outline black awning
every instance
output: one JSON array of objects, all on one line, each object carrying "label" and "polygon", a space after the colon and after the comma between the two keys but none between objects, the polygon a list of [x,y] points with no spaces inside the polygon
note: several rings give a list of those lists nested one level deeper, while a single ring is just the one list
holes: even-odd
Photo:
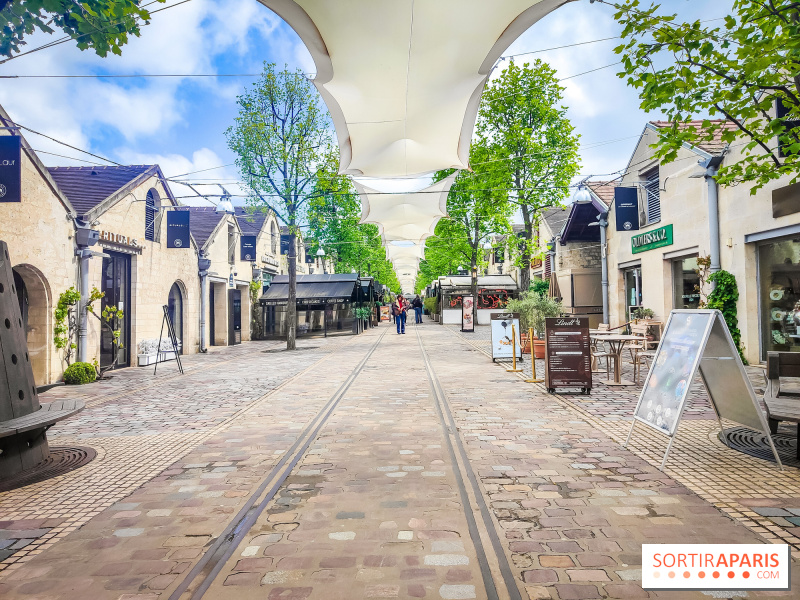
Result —
[{"label": "black awning", "polygon": [[[356,276],[344,278],[337,276],[313,275],[309,276],[298,276],[296,291],[297,303],[307,304],[329,302],[344,302],[353,300],[357,284]],[[275,278],[272,284],[260,298],[260,304],[285,304],[288,300],[289,285],[287,276],[280,276]]]}]

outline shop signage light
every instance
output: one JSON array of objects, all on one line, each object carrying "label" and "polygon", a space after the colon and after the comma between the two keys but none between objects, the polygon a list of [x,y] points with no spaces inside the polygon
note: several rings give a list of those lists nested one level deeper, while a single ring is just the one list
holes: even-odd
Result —
[{"label": "shop signage light", "polygon": [[673,244],[673,227],[671,224],[666,226],[631,237],[632,254],[638,253],[657,248],[668,246]]},{"label": "shop signage light", "polygon": [[21,202],[21,138],[18,136],[8,135],[0,136],[0,202]]}]

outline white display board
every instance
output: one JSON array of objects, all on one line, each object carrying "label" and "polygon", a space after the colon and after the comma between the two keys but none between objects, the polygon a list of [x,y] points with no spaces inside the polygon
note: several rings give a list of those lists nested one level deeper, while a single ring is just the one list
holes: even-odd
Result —
[{"label": "white display board", "polygon": [[[522,360],[522,349],[520,332],[519,313],[493,313],[491,319],[492,359],[512,359],[515,346],[518,360]],[[512,329],[515,333],[516,337],[516,343],[514,344],[512,338]]]},{"label": "white display board", "polygon": [[689,391],[696,374],[700,374],[721,427],[723,418],[765,433],[779,466],[782,466],[771,437],[765,417],[758,404],[754,391],[745,371],[740,357],[721,312],[717,310],[675,310],[671,312],[642,389],[634,414],[634,418],[625,446],[629,443],[636,423],[640,422],[668,436],[669,441],[661,466],[663,470],[684,409]]}]

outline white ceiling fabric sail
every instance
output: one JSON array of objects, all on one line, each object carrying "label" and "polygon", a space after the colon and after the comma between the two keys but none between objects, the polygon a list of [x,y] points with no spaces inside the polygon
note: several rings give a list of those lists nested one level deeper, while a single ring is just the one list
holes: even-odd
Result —
[{"label": "white ceiling fabric sail", "polygon": [[394,241],[407,241],[419,244],[432,235],[437,222],[447,214],[447,196],[457,173],[453,173],[446,178],[422,190],[406,193],[382,193],[355,181],[353,182],[361,197],[362,211],[360,222],[376,224],[379,228],[384,244]]},{"label": "white ceiling fabric sail", "polygon": [[482,90],[496,61],[517,37],[548,13],[571,0],[309,0],[259,0],[286,21],[305,43],[316,65],[315,84],[330,111],[340,145],[340,173],[378,177],[395,177],[427,173],[446,168],[468,168],[469,148]]}]

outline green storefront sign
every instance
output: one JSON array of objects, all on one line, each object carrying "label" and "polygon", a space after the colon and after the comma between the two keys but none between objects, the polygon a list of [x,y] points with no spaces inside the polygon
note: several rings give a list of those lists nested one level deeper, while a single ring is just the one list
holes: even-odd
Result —
[{"label": "green storefront sign", "polygon": [[657,248],[668,246],[673,244],[673,225],[669,225],[634,236],[631,239],[632,253],[636,254],[642,252]]}]

